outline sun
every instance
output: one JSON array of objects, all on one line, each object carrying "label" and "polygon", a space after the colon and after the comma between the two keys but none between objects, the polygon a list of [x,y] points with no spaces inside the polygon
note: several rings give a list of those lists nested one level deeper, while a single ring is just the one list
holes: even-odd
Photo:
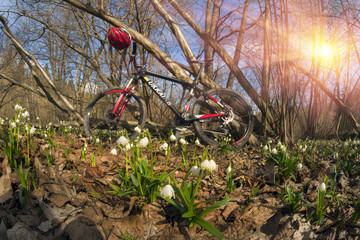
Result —
[{"label": "sun", "polygon": [[333,55],[333,51],[332,47],[328,44],[324,44],[320,46],[319,57],[326,59],[331,59]]}]

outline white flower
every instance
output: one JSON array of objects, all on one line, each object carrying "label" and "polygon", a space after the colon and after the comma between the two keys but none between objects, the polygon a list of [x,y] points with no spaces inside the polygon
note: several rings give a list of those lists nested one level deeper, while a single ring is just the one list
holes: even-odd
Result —
[{"label": "white flower", "polygon": [[161,190],[160,195],[164,198],[175,198],[175,194],[174,190],[171,185],[167,185]]},{"label": "white flower", "polygon": [[146,147],[149,143],[149,141],[147,137],[142,138],[139,142],[139,146],[142,147]]},{"label": "white flower", "polygon": [[326,190],[326,186],[324,182],[322,182],[319,187],[320,192],[321,191],[325,191]]},{"label": "white flower", "polygon": [[40,120],[38,116],[36,119],[36,120]]},{"label": "white flower", "polygon": [[34,134],[36,129],[34,127],[33,125],[29,132],[30,135],[33,135]]},{"label": "white flower", "polygon": [[214,160],[210,160],[209,165],[210,163],[209,167],[209,171],[211,172],[217,168],[217,166]]},{"label": "white flower", "polygon": [[297,169],[300,170],[304,167],[303,166],[302,163],[298,163],[297,165]]},{"label": "white flower", "polygon": [[271,151],[272,154],[277,154],[277,149],[275,148],[274,147]]},{"label": "white flower", "polygon": [[98,137],[96,140],[97,145],[98,144],[100,143],[100,139]]},{"label": "white flower", "polygon": [[263,149],[264,149],[266,152],[269,148],[266,144]]},{"label": "white flower", "polygon": [[115,156],[117,155],[117,150],[114,148],[113,148],[110,153]]},{"label": "white flower", "polygon": [[141,130],[138,126],[134,128],[134,132],[135,131],[140,134],[141,132]]},{"label": "white flower", "polygon": [[16,104],[14,108],[15,108],[15,111],[21,111],[23,109],[20,105]]},{"label": "white flower", "polygon": [[186,140],[183,138],[182,137],[179,141],[182,145],[187,144]]},{"label": "white flower", "polygon": [[128,150],[132,147],[131,146],[128,142],[128,144],[126,144],[125,149]]},{"label": "white flower", "polygon": [[195,145],[199,146],[200,145],[200,141],[197,139],[196,138]]},{"label": "white flower", "polygon": [[46,139],[48,135],[45,133],[44,136]]},{"label": "white flower", "polygon": [[21,116],[22,118],[26,118],[30,117],[29,113],[30,112],[26,111],[22,113]]},{"label": "white flower", "polygon": [[15,122],[18,124],[20,123],[20,120],[18,119],[17,118]]},{"label": "white flower", "polygon": [[0,118],[0,124],[3,125],[4,123],[4,119],[2,118]]},{"label": "white flower", "polygon": [[333,156],[336,160],[339,156],[340,155],[336,152],[334,152]]},{"label": "white flower", "polygon": [[25,127],[26,133],[28,130],[28,125],[26,125]]},{"label": "white flower", "polygon": [[172,134],[169,138],[170,141],[176,141],[176,136]]},{"label": "white flower", "polygon": [[201,164],[200,166],[202,170],[208,170],[210,166],[210,164],[209,160],[204,160]]},{"label": "white flower", "polygon": [[124,146],[128,144],[129,142],[127,138],[123,136],[122,136],[115,142],[118,144]]},{"label": "white flower", "polygon": [[286,146],[285,145],[281,145],[280,148],[282,152],[285,152],[286,150]]},{"label": "white flower", "polygon": [[271,144],[272,142],[271,138],[269,141],[268,139],[268,143]]},{"label": "white flower", "polygon": [[12,122],[10,124],[11,129],[12,128],[16,128],[16,123]]},{"label": "white flower", "polygon": [[344,146],[346,147],[350,144],[347,142],[348,141],[344,142]]},{"label": "white flower", "polygon": [[201,169],[205,170],[209,170],[211,172],[216,169],[217,166],[214,160],[204,160],[201,164],[201,166],[200,164]]},{"label": "white flower", "polygon": [[160,149],[160,151],[166,151],[168,147],[168,145],[166,142],[159,147]]},{"label": "white flower", "polygon": [[226,172],[230,173],[232,169],[231,170],[231,166],[229,166],[226,170]]},{"label": "white flower", "polygon": [[193,175],[198,176],[200,173],[201,169],[199,168],[197,167],[199,166],[194,166],[190,169]]}]

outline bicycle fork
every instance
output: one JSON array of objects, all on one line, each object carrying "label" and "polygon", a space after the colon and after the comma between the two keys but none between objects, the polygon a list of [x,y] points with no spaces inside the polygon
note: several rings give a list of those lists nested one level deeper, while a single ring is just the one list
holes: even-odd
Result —
[{"label": "bicycle fork", "polygon": [[[130,89],[131,91],[137,87],[135,85],[131,85],[134,79],[132,78],[131,78],[124,89],[123,90],[121,94],[117,100],[112,112],[113,115],[116,116],[116,120],[120,120],[121,117],[125,109],[131,95]],[[127,98],[124,102],[123,101],[124,99],[125,96]],[[122,105],[122,102],[124,103]],[[119,110],[120,108],[120,112]]]}]

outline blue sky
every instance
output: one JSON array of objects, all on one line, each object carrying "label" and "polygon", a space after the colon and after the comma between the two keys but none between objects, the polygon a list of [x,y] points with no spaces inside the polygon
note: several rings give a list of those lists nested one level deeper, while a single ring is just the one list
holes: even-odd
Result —
[{"label": "blue sky", "polygon": [[15,1],[7,0],[0,0],[0,10],[7,10],[11,5],[15,3]]}]

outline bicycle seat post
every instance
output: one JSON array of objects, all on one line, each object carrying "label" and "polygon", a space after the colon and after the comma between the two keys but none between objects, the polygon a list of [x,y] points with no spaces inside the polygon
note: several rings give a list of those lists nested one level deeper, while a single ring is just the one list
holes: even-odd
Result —
[{"label": "bicycle seat post", "polygon": [[202,70],[203,71],[205,64],[203,62],[199,62],[200,66],[200,68],[194,80],[195,83],[198,84],[198,80],[199,80]]}]

